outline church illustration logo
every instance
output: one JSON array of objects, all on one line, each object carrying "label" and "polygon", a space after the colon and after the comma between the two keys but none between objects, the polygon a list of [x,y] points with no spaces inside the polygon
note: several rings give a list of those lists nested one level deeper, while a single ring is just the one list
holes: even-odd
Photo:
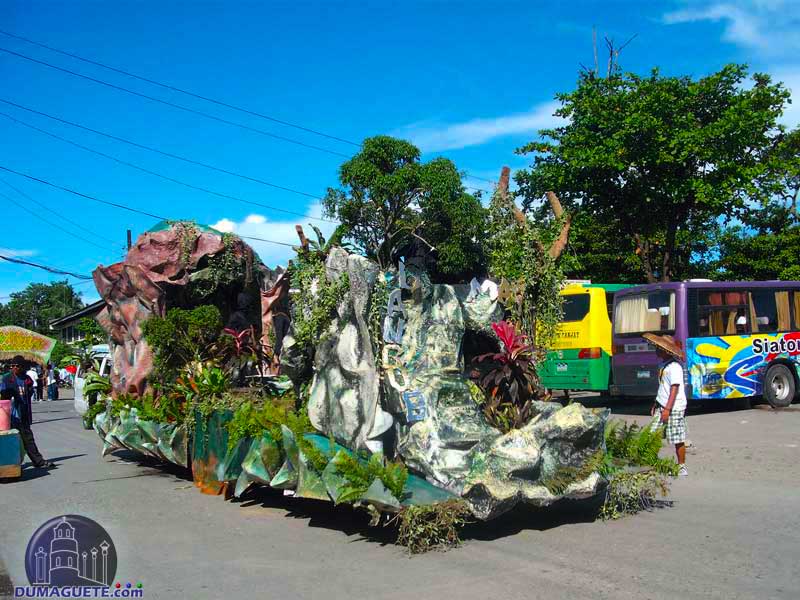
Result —
[{"label": "church illustration logo", "polygon": [[57,587],[108,587],[113,583],[117,568],[117,554],[111,538],[102,526],[90,519],[79,515],[64,515],[49,520],[36,531],[29,541],[26,552],[25,563],[28,580],[32,586]]}]

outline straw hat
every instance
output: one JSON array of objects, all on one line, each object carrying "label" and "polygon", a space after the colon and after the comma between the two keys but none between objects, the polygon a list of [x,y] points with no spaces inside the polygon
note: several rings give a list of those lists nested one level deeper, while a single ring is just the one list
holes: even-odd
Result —
[{"label": "straw hat", "polygon": [[671,335],[660,335],[649,333],[645,333],[642,337],[678,359],[683,360],[684,358],[684,354],[680,344]]}]

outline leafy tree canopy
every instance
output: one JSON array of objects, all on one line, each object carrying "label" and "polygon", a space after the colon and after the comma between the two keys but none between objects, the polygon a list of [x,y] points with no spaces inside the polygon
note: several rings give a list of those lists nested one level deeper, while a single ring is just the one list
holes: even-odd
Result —
[{"label": "leafy tree canopy", "polygon": [[17,325],[47,335],[53,335],[49,328],[49,323],[85,306],[80,295],[67,280],[50,283],[31,283],[23,291],[12,293],[8,303],[0,306],[0,325]]},{"label": "leafy tree canopy", "polygon": [[719,238],[719,258],[716,264],[717,270],[713,278],[721,280],[800,280],[800,264],[797,259],[800,254],[800,225],[794,225],[775,232],[764,232],[749,236],[743,227],[728,228]]},{"label": "leafy tree canopy", "polygon": [[426,163],[420,162],[420,150],[409,142],[386,136],[376,136],[365,140],[360,152],[341,166],[339,179],[343,189],[329,189],[324,202],[325,214],[342,222],[347,232],[346,239],[350,240],[367,256],[377,261],[385,269],[402,254],[416,248],[437,259],[432,265],[434,278],[455,278],[482,270],[484,262],[481,240],[485,230],[486,212],[478,200],[464,191],[459,172],[451,161],[440,157]]},{"label": "leafy tree canopy", "polygon": [[533,165],[516,176],[526,208],[533,207],[546,190],[555,190],[567,206],[584,211],[611,227],[620,243],[634,245],[646,280],[670,280],[676,273],[676,265],[689,262],[682,244],[687,238],[687,233],[701,231],[704,225],[713,225],[721,217],[740,216],[752,203],[764,203],[772,193],[782,165],[775,148],[784,132],[777,122],[790,93],[780,84],[773,84],[767,75],[755,74],[749,83],[746,66],[728,65],[719,72],[695,81],[688,77],[665,77],[655,70],[647,77],[613,72],[605,79],[591,72],[581,73],[576,91],[557,95],[561,105],[556,114],[568,120],[564,126],[540,132],[546,140],[531,143],[517,150],[520,154],[535,153]]}]

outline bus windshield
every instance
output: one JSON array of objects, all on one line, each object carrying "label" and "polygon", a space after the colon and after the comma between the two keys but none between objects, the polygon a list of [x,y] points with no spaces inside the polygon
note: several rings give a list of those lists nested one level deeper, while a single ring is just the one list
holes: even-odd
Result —
[{"label": "bus windshield", "polygon": [[670,290],[657,290],[618,298],[614,316],[614,333],[620,335],[634,335],[646,332],[671,333],[675,332],[675,292]]},{"label": "bus windshield", "polygon": [[590,298],[589,294],[584,293],[582,294],[575,294],[563,296],[563,316],[560,322],[575,322],[582,321],[589,312],[590,306]]}]

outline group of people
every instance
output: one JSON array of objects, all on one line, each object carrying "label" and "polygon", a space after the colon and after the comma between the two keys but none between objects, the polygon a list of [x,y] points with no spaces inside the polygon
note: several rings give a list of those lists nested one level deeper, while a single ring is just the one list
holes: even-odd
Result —
[{"label": "group of people", "polygon": [[24,376],[31,380],[32,388],[32,392],[31,401],[55,400],[59,400],[59,387],[68,375],[70,374],[64,370],[59,370],[53,363],[48,363],[44,369],[39,364],[31,364]]},{"label": "group of people", "polygon": [[[42,469],[50,469],[56,466],[53,462],[45,459],[38,450],[31,427],[33,421],[31,403],[37,388],[38,381],[42,380],[41,386],[48,385],[56,385],[55,375],[45,374],[48,382],[43,381],[44,377],[40,377],[36,381],[30,376],[27,361],[20,355],[13,357],[8,366],[9,370],[0,377],[0,399],[11,400],[11,426],[18,431],[26,453],[35,467]],[[53,397],[49,399],[57,399]]]}]

